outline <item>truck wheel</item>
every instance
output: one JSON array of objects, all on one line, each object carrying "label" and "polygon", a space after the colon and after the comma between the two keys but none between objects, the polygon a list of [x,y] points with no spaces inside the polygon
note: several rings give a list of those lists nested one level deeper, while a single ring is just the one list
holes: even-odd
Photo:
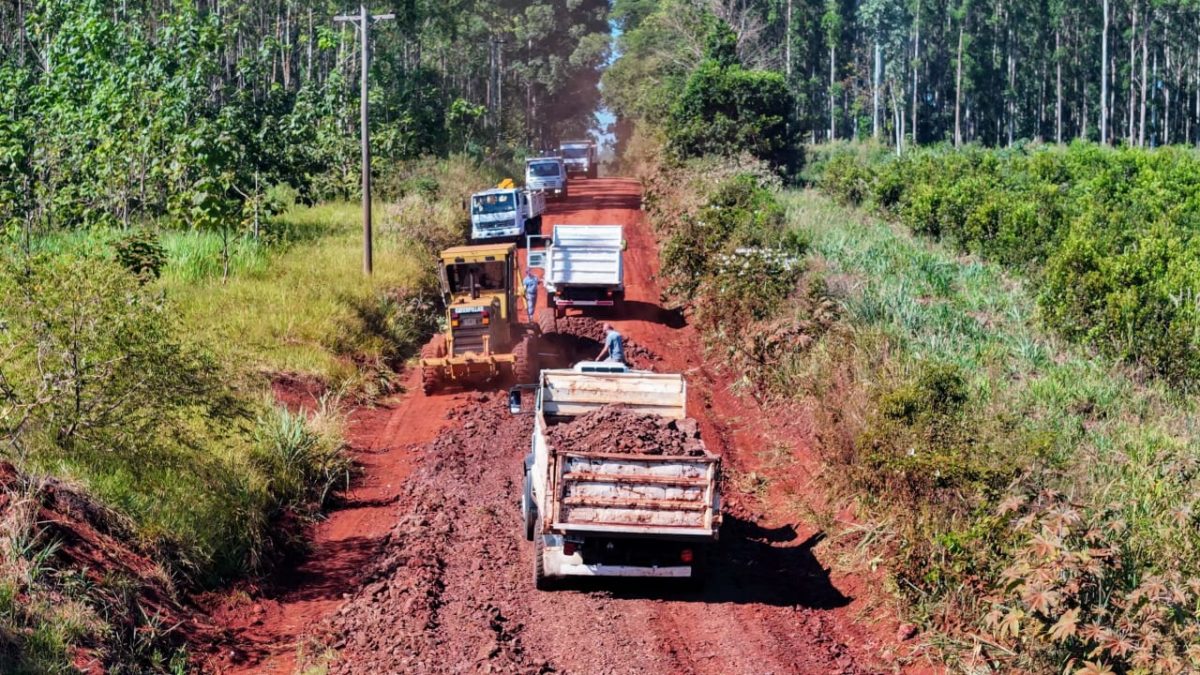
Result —
[{"label": "truck wheel", "polygon": [[534,533],[534,550],[533,573],[534,586],[538,590],[544,591],[553,590],[555,586],[554,580],[545,574],[544,557],[544,537],[540,532],[541,527],[537,527],[539,531]]},{"label": "truck wheel", "polygon": [[527,471],[524,476],[521,507],[523,516],[525,537],[528,541],[533,541],[536,533],[537,516],[532,494],[532,478]]},{"label": "truck wheel", "polygon": [[[424,366],[422,370],[422,390],[425,395],[432,395],[442,386],[441,369],[435,366]],[[435,359],[443,357],[445,353],[445,336],[439,333],[428,343],[421,348],[421,359]]]},{"label": "truck wheel", "polygon": [[536,352],[533,348],[534,338],[526,337],[514,348],[514,377],[518,383],[530,383],[535,381],[537,374]]},{"label": "truck wheel", "polygon": [[441,383],[437,368],[428,367],[422,369],[422,390],[425,396],[430,396],[437,392]]},{"label": "truck wheel", "polygon": [[527,233],[533,235],[540,235],[542,230],[542,217],[540,215],[530,220],[527,224]]}]

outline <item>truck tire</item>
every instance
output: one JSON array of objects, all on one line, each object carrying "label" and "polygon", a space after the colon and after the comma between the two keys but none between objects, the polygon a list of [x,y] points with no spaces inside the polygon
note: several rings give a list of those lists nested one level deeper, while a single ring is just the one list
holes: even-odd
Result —
[{"label": "truck tire", "polygon": [[587,173],[587,177],[590,179],[596,179],[598,176],[598,168],[594,166],[590,166]]},{"label": "truck tire", "polygon": [[532,493],[532,479],[529,473],[525,471],[523,485],[521,506],[523,517],[525,538],[529,541],[533,541],[536,534],[537,517],[536,506],[534,503]]},{"label": "truck tire", "polygon": [[514,349],[514,377],[518,383],[531,383],[535,381],[538,370],[536,352],[533,345],[535,338],[526,336]]},{"label": "truck tire", "polygon": [[542,230],[542,216],[539,215],[527,222],[526,230],[528,235],[540,235]]},{"label": "truck tire", "polygon": [[[544,536],[540,533],[541,528],[538,526],[533,539],[534,543],[533,576],[534,586],[537,590],[544,591],[554,590],[555,586],[555,580],[546,575],[544,563]],[[540,526],[540,518],[538,524]]]}]

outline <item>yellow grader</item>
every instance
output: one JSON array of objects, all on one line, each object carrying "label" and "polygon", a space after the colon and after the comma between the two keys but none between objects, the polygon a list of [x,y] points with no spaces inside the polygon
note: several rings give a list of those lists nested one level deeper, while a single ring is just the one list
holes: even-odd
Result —
[{"label": "yellow grader", "polygon": [[517,267],[516,244],[507,243],[451,247],[440,254],[439,273],[446,306],[446,329],[423,348],[421,356],[423,391],[428,395],[449,384],[470,385],[510,376],[519,382],[532,382],[536,376],[536,331],[519,323],[516,304],[521,282]]}]

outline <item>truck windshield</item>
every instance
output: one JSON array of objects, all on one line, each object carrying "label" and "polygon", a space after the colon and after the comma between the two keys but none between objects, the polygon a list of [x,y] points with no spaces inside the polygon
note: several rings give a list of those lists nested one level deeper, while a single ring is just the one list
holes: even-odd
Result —
[{"label": "truck windshield", "polygon": [[489,214],[509,212],[514,211],[514,200],[511,194],[507,193],[476,195],[473,200],[473,213],[478,214]]},{"label": "truck windshield", "polygon": [[532,176],[541,177],[556,177],[560,175],[560,164],[556,161],[549,161],[545,162],[535,162],[528,165],[529,172]]},{"label": "truck windshield", "polygon": [[588,154],[588,147],[565,147],[561,149],[561,153],[564,158],[572,159],[587,158]]},{"label": "truck windshield", "polygon": [[491,291],[504,290],[506,286],[505,271],[505,264],[502,260],[492,262],[456,264],[447,266],[446,270],[447,282],[452,293],[461,293],[470,292],[472,285],[479,290]]}]

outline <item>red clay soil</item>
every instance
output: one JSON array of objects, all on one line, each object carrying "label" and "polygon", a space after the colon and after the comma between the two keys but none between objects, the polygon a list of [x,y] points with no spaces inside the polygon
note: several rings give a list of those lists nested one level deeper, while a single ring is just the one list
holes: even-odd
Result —
[{"label": "red clay soil", "polygon": [[[144,630],[145,617],[153,617],[165,630],[158,631],[154,647],[166,653],[184,644],[185,638],[212,639],[216,629],[176,589],[169,576],[154,560],[153,554],[138,547],[132,525],[127,519],[104,506],[82,491],[57,479],[45,478],[31,483],[8,462],[0,462],[0,521],[24,522],[12,509],[36,510],[32,520],[40,545],[57,544],[54,553],[44,564],[56,572],[51,579],[58,580],[74,577],[76,585],[71,597],[79,598],[80,589],[86,588],[90,598],[105,605],[104,613],[114,632],[101,637],[101,643],[84,645],[74,653],[74,667],[83,673],[103,673],[115,666],[123,666],[133,672],[145,664],[128,661],[130,655],[121,653],[116,641],[123,640],[128,644],[135,633]],[[0,639],[0,652],[12,648],[14,643]]]},{"label": "red clay soil", "polygon": [[662,584],[597,582],[550,593],[532,589],[532,545],[520,534],[520,464],[529,447],[529,416],[509,416],[501,392],[423,397],[411,376],[410,391],[387,408],[356,412],[349,432],[364,474],[341,508],[314,531],[313,552],[293,570],[281,573],[275,585],[242,602],[228,601],[220,614],[230,629],[230,653],[204,665],[239,672],[293,672],[298,645],[310,656],[327,647],[335,652],[331,673],[483,672],[667,673],[849,673],[893,671],[897,654],[904,652],[890,608],[874,579],[831,574],[814,547],[824,536],[814,525],[798,521],[804,503],[820,501],[820,488],[806,472],[816,466],[802,418],[791,411],[766,411],[730,392],[730,376],[711,369],[700,355],[700,339],[679,314],[659,308],[656,244],[641,212],[638,182],[603,178],[575,183],[570,201],[551,207],[545,224],[618,223],[627,228],[625,317],[611,320],[623,334],[660,358],[654,370],[685,373],[689,383],[689,413],[697,419],[709,450],[721,455],[729,476],[745,476],[782,448],[799,467],[786,495],[751,493],[743,480],[726,480],[722,540],[710,559],[709,584],[699,593]]},{"label": "red clay soil", "polygon": [[655,415],[638,414],[620,406],[611,405],[549,427],[546,434],[550,445],[561,450],[626,454],[638,454],[676,456],[703,456],[706,451],[700,436],[699,423],[692,419],[675,420]]},{"label": "red clay soil", "polygon": [[[415,393],[400,396],[379,407],[356,409],[348,419],[348,438],[358,475],[350,491],[341,495],[326,519],[313,528],[309,550],[301,559],[283,567],[263,586],[219,594],[205,599],[215,622],[226,627],[225,637],[210,646],[200,662],[204,670],[231,673],[293,673],[298,651],[305,647],[312,628],[332,613],[360,586],[362,570],[381,555],[396,520],[396,504],[415,461],[418,448],[439,434],[448,412],[470,397],[467,393],[428,398],[420,394],[419,373],[414,372],[406,379],[406,391]],[[292,405],[314,405],[297,393],[297,387],[285,387],[284,401]]]}]

